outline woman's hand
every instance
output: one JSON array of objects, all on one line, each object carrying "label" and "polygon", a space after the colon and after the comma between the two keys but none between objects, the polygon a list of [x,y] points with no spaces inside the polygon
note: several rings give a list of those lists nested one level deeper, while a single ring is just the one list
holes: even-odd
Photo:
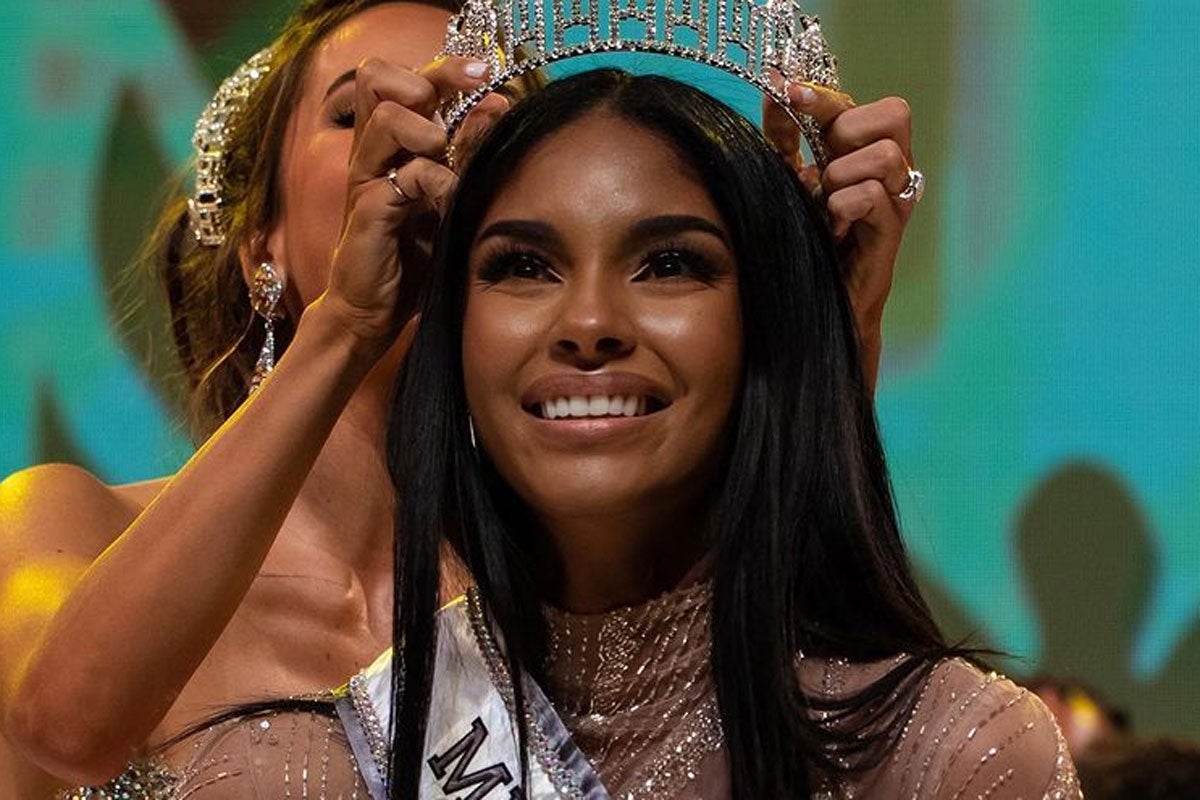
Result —
[{"label": "woman's hand", "polygon": [[378,59],[369,59],[357,67],[354,144],[350,160],[347,202],[340,241],[336,248],[324,304],[336,309],[345,325],[362,341],[381,354],[414,311],[421,284],[427,274],[432,237],[455,182],[455,175],[444,162],[448,143],[445,128],[435,113],[443,99],[474,88],[485,78],[484,65],[461,58],[444,58],[414,72]]},{"label": "woman's hand", "polygon": [[821,127],[830,162],[823,171],[804,162],[800,152],[800,132],[784,110],[769,98],[763,105],[764,132],[815,195],[823,199],[828,210],[832,234],[839,245],[839,255],[856,318],[863,352],[864,378],[870,390],[875,386],[881,348],[883,311],[891,289],[897,255],[914,203],[897,198],[908,184],[908,171],[913,162],[911,146],[911,118],[908,103],[895,96],[857,107],[848,95],[810,84],[792,84],[787,93],[793,109],[814,118]]},{"label": "woman's hand", "polygon": [[[478,85],[463,59],[454,58],[413,73],[379,61],[364,61],[356,75],[356,126],[350,160],[345,215],[326,293],[311,305],[274,372],[168,483],[136,501],[79,470],[55,465],[19,473],[0,487],[0,586],[27,574],[37,576],[45,589],[34,604],[18,592],[0,598],[0,731],[32,764],[75,783],[99,783],[113,776],[151,739],[242,606],[351,396],[408,317],[424,264],[401,245],[407,225],[439,213],[455,178],[442,163],[447,136],[432,116],[442,96]],[[339,530],[339,535],[370,537],[378,521],[386,525],[393,497],[379,456],[341,447],[321,472],[322,483],[345,478],[337,470],[349,464],[363,481],[353,498],[361,530]],[[395,167],[395,190],[385,177]]]}]

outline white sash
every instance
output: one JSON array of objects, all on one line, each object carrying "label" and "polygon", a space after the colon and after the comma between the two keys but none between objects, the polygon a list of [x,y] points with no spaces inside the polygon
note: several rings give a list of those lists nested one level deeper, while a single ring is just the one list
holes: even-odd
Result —
[{"label": "white sash", "polygon": [[[514,715],[510,712],[511,691],[493,638],[482,631],[482,616],[462,598],[438,612],[438,643],[430,714],[420,786],[420,800],[459,798],[466,800],[609,800],[608,794],[540,688],[526,676],[523,683],[527,711],[529,784],[523,786]],[[391,717],[391,653],[390,649],[352,679],[336,704],[359,767],[374,800],[387,800],[386,778]]]}]

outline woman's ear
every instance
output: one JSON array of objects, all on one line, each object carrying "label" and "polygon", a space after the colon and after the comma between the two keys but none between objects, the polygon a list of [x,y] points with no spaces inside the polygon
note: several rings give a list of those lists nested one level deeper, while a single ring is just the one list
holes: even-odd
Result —
[{"label": "woman's ear", "polygon": [[274,265],[275,269],[282,274],[287,273],[286,256],[283,251],[283,237],[279,225],[270,233],[259,232],[245,238],[238,247],[238,254],[244,283],[249,287],[253,284],[253,277],[260,264],[265,262]]}]

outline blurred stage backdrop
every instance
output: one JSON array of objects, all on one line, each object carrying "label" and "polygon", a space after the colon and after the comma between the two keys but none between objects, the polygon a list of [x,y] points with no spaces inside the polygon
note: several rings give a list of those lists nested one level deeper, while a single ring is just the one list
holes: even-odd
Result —
[{"label": "blurred stage backdrop", "polygon": [[[906,533],[929,594],[946,628],[1014,654],[1004,667],[1017,676],[1041,670],[1085,678],[1131,712],[1137,728],[1200,735],[1200,276],[1200,80],[1200,4],[1192,0],[1016,0],[1004,3],[945,0],[826,0],[813,4],[842,63],[845,87],[862,100],[901,93],[914,108],[916,153],[931,188],[913,219],[889,309],[879,408]],[[6,0],[0,7],[0,80],[5,108],[0,126],[0,475],[49,459],[82,464],[112,483],[148,478],[174,469],[190,451],[169,397],[156,387],[152,355],[166,344],[158,305],[125,320],[127,300],[157,291],[122,275],[166,187],[189,157],[192,122],[217,81],[266,41],[291,4],[282,0],[104,0]],[[717,93],[757,118],[757,99],[734,80],[706,78]]]}]

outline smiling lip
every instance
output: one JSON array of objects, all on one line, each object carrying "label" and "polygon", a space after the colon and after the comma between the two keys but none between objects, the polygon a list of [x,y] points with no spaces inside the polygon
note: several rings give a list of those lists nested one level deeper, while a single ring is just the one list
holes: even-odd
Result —
[{"label": "smiling lip", "polygon": [[537,418],[558,423],[573,423],[609,421],[647,416],[668,407],[671,402],[667,391],[658,384],[642,376],[630,373],[603,373],[592,375],[560,375],[548,376],[533,383],[521,397],[522,409]]}]

